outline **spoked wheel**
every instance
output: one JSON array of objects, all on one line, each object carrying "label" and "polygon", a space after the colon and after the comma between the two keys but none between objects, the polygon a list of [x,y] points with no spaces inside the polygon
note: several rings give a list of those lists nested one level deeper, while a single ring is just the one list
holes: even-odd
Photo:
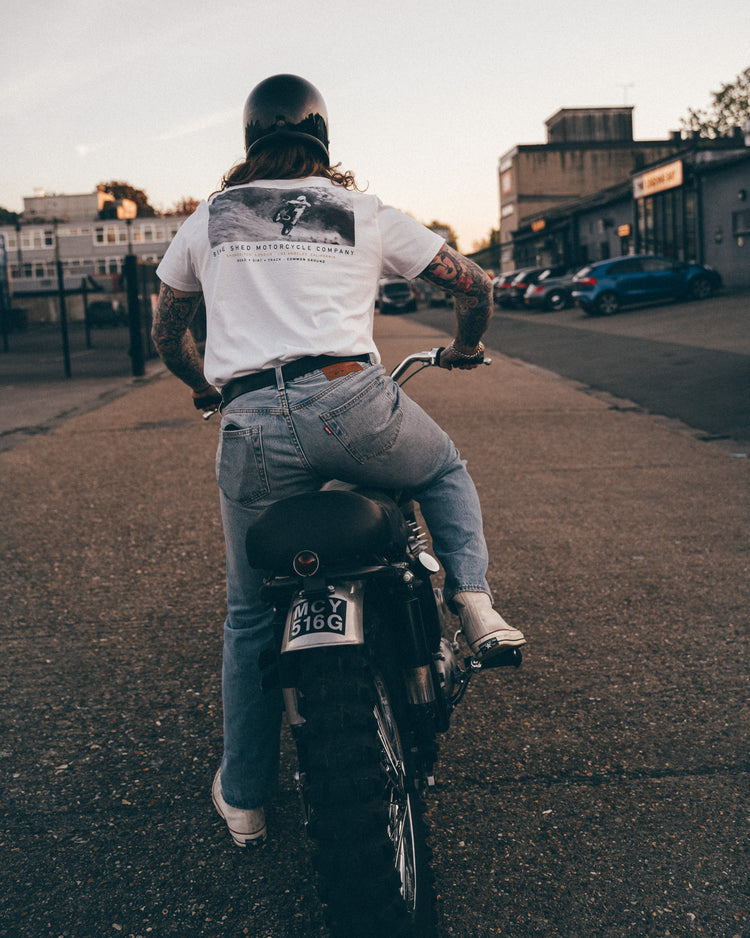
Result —
[{"label": "spoked wheel", "polygon": [[614,291],[604,291],[599,297],[595,307],[598,314],[605,316],[612,315],[618,312],[620,307],[620,302],[618,296]]},{"label": "spoked wheel", "polygon": [[404,719],[397,688],[370,664],[361,648],[324,649],[302,653],[299,678],[300,710],[306,722],[298,738],[302,792],[318,877],[318,892],[325,906],[327,925],[334,938],[373,938],[377,936],[423,938],[434,935],[434,892],[421,800],[412,783],[400,722]]},{"label": "spoked wheel", "polygon": [[560,311],[565,309],[568,304],[568,295],[566,292],[559,290],[554,290],[549,295],[547,302],[548,308],[554,311]]},{"label": "spoked wheel", "polygon": [[691,299],[700,300],[708,299],[712,292],[712,286],[709,280],[703,276],[697,276],[691,283],[689,289],[689,295]]},{"label": "spoked wheel", "polygon": [[415,839],[415,829],[412,806],[412,799],[408,789],[404,756],[400,736],[387,689],[379,677],[374,678],[377,698],[374,709],[378,738],[381,748],[382,765],[386,780],[386,791],[389,802],[388,813],[388,833],[394,850],[394,864],[401,883],[401,894],[409,914],[413,915],[419,903],[417,870],[419,861],[419,853]]}]

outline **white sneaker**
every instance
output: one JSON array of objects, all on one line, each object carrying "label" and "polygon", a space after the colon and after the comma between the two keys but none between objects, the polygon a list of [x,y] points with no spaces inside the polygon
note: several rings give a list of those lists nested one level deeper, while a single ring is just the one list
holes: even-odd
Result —
[{"label": "white sneaker", "polygon": [[238,809],[227,804],[223,797],[219,770],[216,774],[212,787],[212,801],[219,815],[225,820],[232,838],[236,845],[243,847],[253,844],[260,844],[266,839],[266,831],[265,813],[263,808],[248,810]]},{"label": "white sneaker", "polygon": [[510,627],[493,607],[490,596],[483,592],[462,592],[454,595],[452,602],[456,608],[463,632],[474,656],[480,660],[484,660],[509,648],[516,648],[526,644],[526,639],[520,631]]}]

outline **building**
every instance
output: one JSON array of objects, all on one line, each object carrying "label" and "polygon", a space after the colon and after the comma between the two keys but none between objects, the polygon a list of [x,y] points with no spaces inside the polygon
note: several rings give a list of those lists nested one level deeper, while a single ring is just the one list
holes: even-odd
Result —
[{"label": "building", "polygon": [[185,216],[137,217],[137,205],[129,199],[116,200],[110,194],[99,189],[92,193],[80,195],[50,195],[39,193],[24,199],[24,209],[20,221],[14,225],[0,226],[0,234],[4,239],[11,291],[15,298],[48,295],[58,291],[57,263],[61,263],[65,291],[80,292],[84,280],[91,289],[114,291],[119,290],[119,280],[125,256],[129,254],[156,263],[161,259],[179,227],[185,221]]},{"label": "building", "polygon": [[680,261],[695,261],[712,266],[720,272],[727,288],[750,287],[750,145],[739,134],[721,140],[682,140],[680,149],[666,158],[643,167],[626,182],[529,216],[513,234],[513,256],[518,266],[560,265],[572,268],[621,254],[655,253]]},{"label": "building", "polygon": [[678,132],[661,141],[633,141],[631,106],[607,108],[563,108],[546,121],[547,143],[516,146],[501,156],[499,164],[500,212],[500,268],[504,273],[524,265],[526,259],[515,255],[515,235],[528,221],[574,201],[629,182],[632,173],[647,165],[671,156],[683,145]]},{"label": "building", "polygon": [[632,178],[632,194],[634,207],[635,251],[660,254],[680,261],[696,261],[713,267],[721,273],[725,286],[730,288],[750,287],[750,143],[738,134],[728,139],[687,141],[687,146],[672,159],[654,164]]}]

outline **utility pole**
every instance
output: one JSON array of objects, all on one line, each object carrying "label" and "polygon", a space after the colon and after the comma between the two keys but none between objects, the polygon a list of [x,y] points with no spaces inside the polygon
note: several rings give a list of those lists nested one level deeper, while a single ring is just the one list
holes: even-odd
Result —
[{"label": "utility pole", "polygon": [[55,218],[54,223],[55,247],[55,254],[57,273],[61,332],[65,377],[70,378],[72,373],[71,368],[70,351],[65,294],[63,267],[60,255],[59,244],[58,223],[59,219]]}]

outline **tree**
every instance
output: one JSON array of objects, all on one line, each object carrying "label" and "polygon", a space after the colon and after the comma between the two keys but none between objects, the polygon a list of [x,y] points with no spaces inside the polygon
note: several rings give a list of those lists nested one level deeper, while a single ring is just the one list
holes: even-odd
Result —
[{"label": "tree", "polygon": [[156,210],[149,204],[147,196],[143,190],[137,189],[125,182],[115,180],[99,184],[99,188],[114,196],[115,199],[129,199],[136,203],[138,216],[143,217],[153,217],[157,215]]},{"label": "tree", "polygon": [[454,231],[450,226],[442,222],[434,220],[426,227],[443,236],[449,246],[455,249],[457,244],[457,239]]},{"label": "tree", "polygon": [[691,134],[713,139],[731,134],[736,127],[742,127],[745,121],[750,120],[750,66],[738,75],[734,82],[724,84],[719,92],[713,92],[713,101],[706,110],[689,109],[687,117],[681,121],[683,136]]},{"label": "tree", "polygon": [[13,212],[2,207],[0,207],[0,224],[5,225],[15,225],[20,217],[19,213]]},{"label": "tree", "polygon": [[183,216],[192,214],[197,208],[200,203],[197,199],[183,197],[164,213],[167,216]]},{"label": "tree", "polygon": [[491,229],[488,235],[484,238],[474,242],[472,250],[476,252],[500,245],[500,232],[496,229]]}]

